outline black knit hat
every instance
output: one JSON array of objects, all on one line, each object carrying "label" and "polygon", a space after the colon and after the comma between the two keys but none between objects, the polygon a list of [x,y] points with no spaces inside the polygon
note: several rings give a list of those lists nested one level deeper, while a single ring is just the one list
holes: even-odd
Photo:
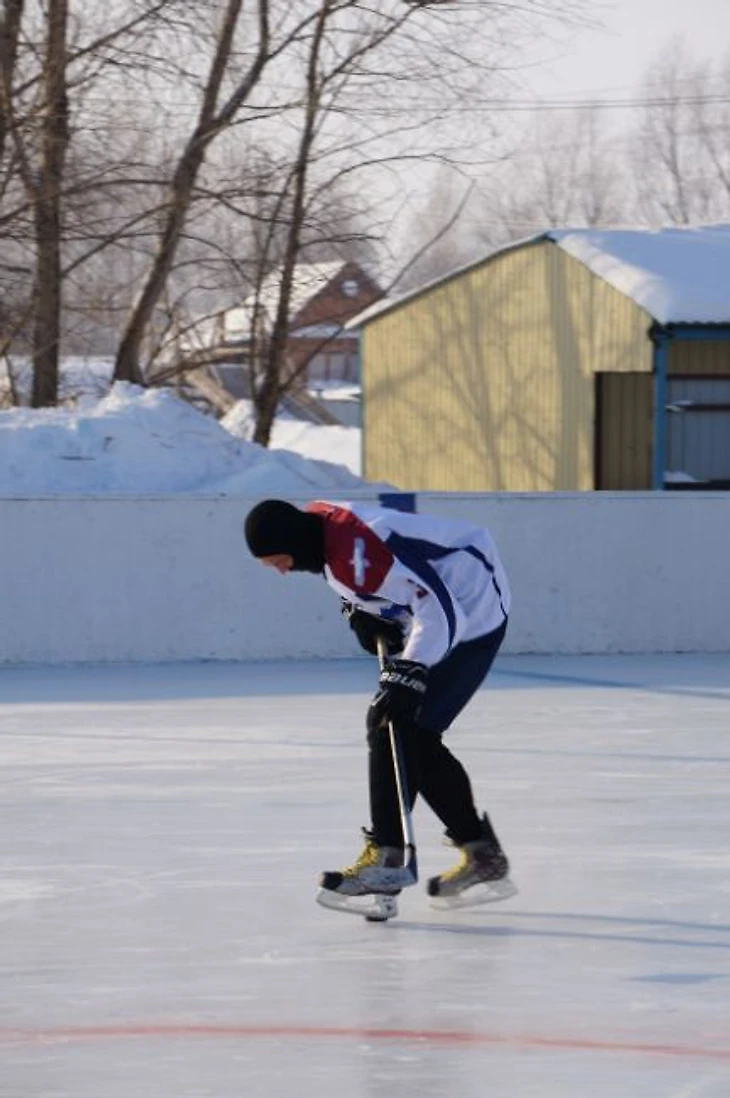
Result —
[{"label": "black knit hat", "polygon": [[282,553],[289,554],[293,559],[293,570],[301,571],[322,572],[324,565],[324,520],[320,515],[304,512],[286,501],[278,500],[265,500],[254,506],[245,519],[244,530],[246,541],[251,552],[257,558]]}]

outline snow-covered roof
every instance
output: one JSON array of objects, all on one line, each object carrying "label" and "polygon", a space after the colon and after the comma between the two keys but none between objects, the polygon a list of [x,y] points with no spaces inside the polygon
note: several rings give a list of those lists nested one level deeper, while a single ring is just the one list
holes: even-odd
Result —
[{"label": "snow-covered roof", "polygon": [[730,324],[730,225],[719,224],[683,228],[641,229],[575,229],[551,230],[511,243],[407,293],[375,303],[348,322],[347,327],[358,327],[444,283],[458,277],[507,252],[545,240],[550,240],[649,313],[660,324]]},{"label": "snow-covered roof", "polygon": [[584,229],[551,231],[545,235],[563,250],[584,264],[593,272],[644,309],[660,324],[713,324],[730,322],[730,225],[710,225],[705,227],[665,228],[657,230],[625,229]]},{"label": "snow-covered roof", "polygon": [[[344,264],[342,260],[298,265],[294,272],[290,305],[290,316],[294,317],[312,297],[327,286],[343,268]],[[251,323],[257,302],[257,295],[255,293],[248,296],[241,305],[227,310],[224,315],[225,341],[242,341],[249,336]],[[280,294],[281,272],[276,270],[264,279],[258,295],[258,306],[267,321],[272,322],[275,316]]]}]

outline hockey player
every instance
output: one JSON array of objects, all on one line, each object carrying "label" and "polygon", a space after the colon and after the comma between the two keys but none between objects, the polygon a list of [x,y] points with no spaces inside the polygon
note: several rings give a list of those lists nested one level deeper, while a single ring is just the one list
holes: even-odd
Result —
[{"label": "hockey player", "polygon": [[428,893],[446,907],[512,896],[516,888],[507,880],[508,862],[486,813],[478,815],[467,771],[443,743],[442,736],[485,679],[506,633],[511,598],[507,578],[490,533],[465,522],[449,521],[366,504],[309,503],[303,510],[276,498],[258,503],[245,518],[245,538],[255,558],[282,573],[304,571],[323,575],[329,586],[341,596],[343,612],[363,649],[375,653],[378,636],[386,642],[388,655],[381,668],[378,689],[366,713],[371,827],[364,830],[365,848],[355,862],[345,869],[323,873],[320,883],[332,906],[353,910],[352,897],[398,893],[391,870],[404,862],[404,840],[388,727],[391,722],[398,738],[409,804],[420,794],[445,827],[447,837],[461,853],[457,866],[428,881]]}]

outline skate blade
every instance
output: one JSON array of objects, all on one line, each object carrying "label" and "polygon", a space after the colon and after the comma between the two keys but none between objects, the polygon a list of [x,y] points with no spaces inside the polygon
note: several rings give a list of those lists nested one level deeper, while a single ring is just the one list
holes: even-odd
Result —
[{"label": "skate blade", "polygon": [[507,899],[517,894],[518,889],[508,876],[501,880],[481,883],[473,886],[462,893],[451,896],[435,896],[429,897],[429,903],[432,908],[439,910],[450,910],[474,907]]},{"label": "skate blade", "polygon": [[369,921],[382,922],[394,917],[398,914],[398,906],[395,896],[383,894],[367,894],[360,896],[348,896],[325,889],[319,889],[316,895],[316,901],[323,907],[333,910],[360,916]]}]

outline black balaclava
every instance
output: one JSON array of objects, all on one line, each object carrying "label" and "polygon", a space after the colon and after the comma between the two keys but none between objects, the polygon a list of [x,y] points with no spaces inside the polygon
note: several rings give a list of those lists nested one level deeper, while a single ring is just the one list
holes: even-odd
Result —
[{"label": "black balaclava", "polygon": [[244,526],[245,537],[251,553],[257,558],[282,553],[289,554],[293,559],[293,570],[318,573],[323,571],[325,561],[324,546],[324,519],[320,515],[301,511],[290,503],[280,500],[266,500],[256,505],[247,515]]}]

